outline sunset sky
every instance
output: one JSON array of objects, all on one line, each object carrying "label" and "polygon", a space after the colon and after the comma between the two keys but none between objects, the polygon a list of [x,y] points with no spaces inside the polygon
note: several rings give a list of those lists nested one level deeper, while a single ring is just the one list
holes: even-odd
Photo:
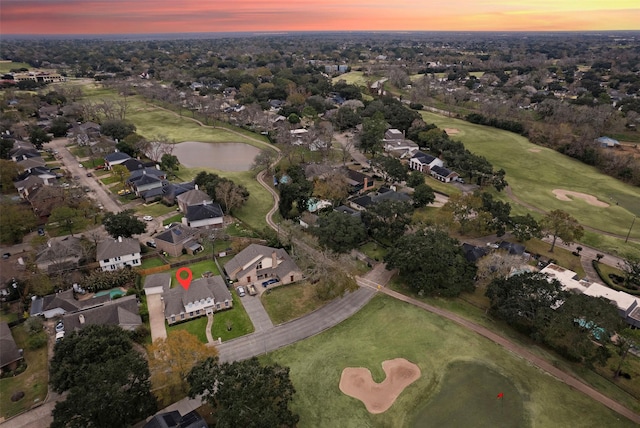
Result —
[{"label": "sunset sky", "polygon": [[389,30],[394,31],[431,31],[462,30],[473,31],[640,30],[640,0],[312,0],[283,1],[273,0],[22,0],[2,0],[0,11],[0,34],[104,34],[214,32],[327,31]]}]

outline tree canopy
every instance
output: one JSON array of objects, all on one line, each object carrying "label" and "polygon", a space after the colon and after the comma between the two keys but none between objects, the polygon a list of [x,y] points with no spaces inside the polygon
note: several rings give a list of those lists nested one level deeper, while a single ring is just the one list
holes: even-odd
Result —
[{"label": "tree canopy", "polygon": [[150,391],[149,372],[147,362],[143,355],[134,350],[127,332],[116,326],[89,325],[82,330],[70,334],[55,345],[53,357],[50,364],[50,385],[57,392],[69,392],[65,400],[57,403],[53,411],[54,420],[51,426],[55,428],[62,427],[101,427],[128,426],[153,413],[156,409],[156,403]]},{"label": "tree canopy", "polygon": [[118,140],[122,140],[129,135],[136,131],[136,127],[131,123],[124,120],[115,119],[111,120],[108,120],[101,124],[101,134],[106,135]]},{"label": "tree canopy", "polygon": [[211,358],[197,364],[186,378],[191,386],[189,396],[194,397],[198,395],[216,409],[217,427],[244,427],[248,428],[295,427],[300,418],[289,409],[289,405],[295,394],[295,390],[289,376],[289,369],[278,365],[262,365],[255,357],[248,360],[220,364],[217,359]]},{"label": "tree canopy", "polygon": [[369,234],[374,238],[389,243],[394,242],[402,236],[411,222],[411,218],[414,211],[413,206],[407,202],[392,200],[384,200],[370,206],[367,210],[362,213],[362,220]]},{"label": "tree canopy", "polygon": [[334,211],[331,212],[318,218],[317,227],[314,231],[318,237],[320,245],[333,251],[339,253],[346,252],[358,246],[366,237],[366,230],[360,218]]},{"label": "tree canopy", "polygon": [[553,210],[544,217],[540,223],[543,230],[548,234],[552,236],[552,243],[549,251],[553,252],[558,236],[564,243],[569,243],[578,240],[582,237],[584,230],[577,220],[568,213],[561,210]]},{"label": "tree canopy", "polygon": [[448,297],[455,297],[461,293],[473,290],[476,267],[465,259],[462,249],[458,242],[439,229],[427,229],[413,234],[403,236],[397,240],[385,258],[389,268],[398,268],[401,276],[412,289],[420,295],[432,295]]},{"label": "tree canopy", "polygon": [[115,238],[121,237],[128,238],[135,234],[143,234],[146,230],[146,224],[134,215],[132,210],[125,210],[118,213],[113,213],[109,212],[104,215],[102,222],[108,234]]}]

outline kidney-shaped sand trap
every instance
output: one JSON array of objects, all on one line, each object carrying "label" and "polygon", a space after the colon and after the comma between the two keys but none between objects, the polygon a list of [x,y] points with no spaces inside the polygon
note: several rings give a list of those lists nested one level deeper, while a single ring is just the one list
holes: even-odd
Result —
[{"label": "kidney-shaped sand trap", "polygon": [[571,198],[577,198],[582,199],[592,206],[601,207],[609,207],[609,204],[598,199],[595,196],[579,192],[577,192],[561,189],[555,189],[552,191],[556,198],[562,201],[571,201]]},{"label": "kidney-shaped sand trap", "polygon": [[365,368],[345,368],[342,373],[339,386],[340,390],[345,394],[360,400],[364,403],[368,411],[375,414],[382,413],[389,409],[404,389],[420,377],[421,373],[419,367],[403,358],[398,358],[391,360],[386,360],[381,364],[386,375],[386,379],[381,383],[374,382],[370,370]]}]

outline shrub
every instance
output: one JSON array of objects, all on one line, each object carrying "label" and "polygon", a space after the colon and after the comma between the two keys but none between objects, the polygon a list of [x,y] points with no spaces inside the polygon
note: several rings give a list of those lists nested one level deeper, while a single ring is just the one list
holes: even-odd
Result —
[{"label": "shrub", "polygon": [[27,340],[27,345],[28,349],[33,350],[39,349],[47,344],[47,338],[46,334],[42,331],[42,332],[30,336]]}]

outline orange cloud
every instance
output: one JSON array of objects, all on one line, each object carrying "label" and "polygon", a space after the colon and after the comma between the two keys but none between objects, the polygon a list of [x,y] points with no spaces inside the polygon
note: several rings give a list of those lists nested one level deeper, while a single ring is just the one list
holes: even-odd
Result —
[{"label": "orange cloud", "polygon": [[271,0],[237,0],[233,2],[202,0],[4,0],[0,12],[0,27],[3,34],[76,34],[272,31],[323,31],[394,30],[419,31],[456,30],[479,31],[592,30],[626,30],[640,29],[640,8],[635,0],[619,0],[604,2],[600,0],[561,1],[549,0],[451,0],[434,4],[409,0],[328,0],[320,1],[300,0],[296,2],[282,3]]}]

